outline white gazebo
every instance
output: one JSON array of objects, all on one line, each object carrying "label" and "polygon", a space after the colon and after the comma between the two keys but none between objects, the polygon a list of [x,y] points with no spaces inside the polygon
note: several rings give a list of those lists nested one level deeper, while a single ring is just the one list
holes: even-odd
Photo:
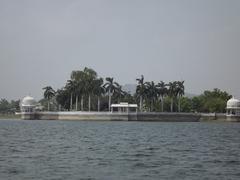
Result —
[{"label": "white gazebo", "polygon": [[115,111],[119,112],[123,112],[127,113],[132,112],[137,112],[138,107],[137,104],[129,104],[126,102],[122,102],[119,104],[112,104],[111,107],[111,112],[117,112]]},{"label": "white gazebo", "polygon": [[20,103],[21,112],[35,112],[36,106],[37,104],[33,97],[29,96],[25,96],[27,97],[24,97]]},{"label": "white gazebo", "polygon": [[227,113],[227,116],[240,116],[240,102],[237,98],[236,100],[234,97],[232,98],[227,101],[227,105],[226,109]]}]

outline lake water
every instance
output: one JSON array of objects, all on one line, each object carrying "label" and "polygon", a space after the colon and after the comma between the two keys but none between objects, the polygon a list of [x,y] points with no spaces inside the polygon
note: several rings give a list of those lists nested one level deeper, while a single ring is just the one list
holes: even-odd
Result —
[{"label": "lake water", "polygon": [[233,179],[240,180],[240,123],[172,123],[150,122],[112,122],[56,121],[31,121],[9,120],[0,120],[0,179],[11,179],[15,180],[40,179],[107,179],[111,180],[126,179],[142,180],[149,179],[187,179],[191,180],[198,179]]}]

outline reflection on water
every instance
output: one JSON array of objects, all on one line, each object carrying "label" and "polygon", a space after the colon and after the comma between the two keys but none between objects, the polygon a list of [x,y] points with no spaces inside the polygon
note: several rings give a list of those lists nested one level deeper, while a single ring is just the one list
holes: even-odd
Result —
[{"label": "reflection on water", "polygon": [[9,120],[0,120],[0,179],[91,179],[179,179],[240,179],[240,123],[186,123],[134,122],[94,122],[72,121],[31,121]]}]

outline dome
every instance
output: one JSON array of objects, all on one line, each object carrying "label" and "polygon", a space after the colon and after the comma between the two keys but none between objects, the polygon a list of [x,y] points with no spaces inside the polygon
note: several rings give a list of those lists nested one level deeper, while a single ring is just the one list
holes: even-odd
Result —
[{"label": "dome", "polygon": [[236,100],[234,97],[230,99],[227,101],[227,109],[232,109],[230,108],[235,109],[240,108],[240,102],[237,98]]},{"label": "dome", "polygon": [[27,96],[25,97],[24,97],[21,103],[22,106],[36,106],[36,102],[33,97]]}]

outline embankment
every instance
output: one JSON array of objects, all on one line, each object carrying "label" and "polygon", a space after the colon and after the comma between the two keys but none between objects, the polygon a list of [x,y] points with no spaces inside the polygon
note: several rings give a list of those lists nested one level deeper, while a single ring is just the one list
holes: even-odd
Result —
[{"label": "embankment", "polygon": [[201,116],[200,114],[196,113],[167,113],[145,112],[138,113],[134,112],[128,113],[108,112],[38,112],[34,113],[22,113],[22,119],[29,120],[33,119],[40,120],[84,120],[105,121],[153,121],[172,122],[198,122]]}]

